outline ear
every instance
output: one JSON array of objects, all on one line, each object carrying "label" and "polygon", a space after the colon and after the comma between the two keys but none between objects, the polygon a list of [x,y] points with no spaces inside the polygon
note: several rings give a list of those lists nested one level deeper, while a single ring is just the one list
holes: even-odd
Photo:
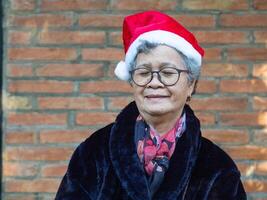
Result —
[{"label": "ear", "polygon": [[128,83],[129,83],[131,87],[133,87],[133,83],[132,80],[129,80]]},{"label": "ear", "polygon": [[196,87],[197,83],[197,81],[195,80],[191,83],[190,84],[188,90],[187,96],[190,96],[191,97],[195,92]]}]

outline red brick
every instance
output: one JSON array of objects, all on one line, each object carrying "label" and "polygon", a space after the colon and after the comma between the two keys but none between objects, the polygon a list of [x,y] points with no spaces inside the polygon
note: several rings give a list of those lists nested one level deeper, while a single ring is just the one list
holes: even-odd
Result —
[{"label": "red brick", "polygon": [[182,6],[187,9],[198,10],[238,10],[244,10],[248,9],[249,6],[247,1],[245,0],[230,0],[226,1],[216,0],[212,0],[203,2],[203,0],[186,0],[185,2],[184,0]]},{"label": "red brick", "polygon": [[116,62],[111,63],[108,68],[108,70],[107,77],[112,78],[117,78],[114,72],[116,67],[118,63],[119,62],[114,61]]},{"label": "red brick", "polygon": [[266,161],[264,162],[260,162],[256,164],[255,173],[255,174],[264,176],[265,175],[267,174],[267,162]]},{"label": "red brick", "polygon": [[82,53],[82,55],[83,60],[87,60],[104,61],[118,61],[124,58],[124,54],[122,49],[114,48],[109,48],[101,49],[91,48],[89,49],[83,49],[81,55]]},{"label": "red brick", "polygon": [[19,200],[17,199],[22,200],[36,200],[36,196],[33,194],[7,194],[9,193],[5,194],[5,200]]},{"label": "red brick", "polygon": [[243,60],[254,61],[258,61],[262,60],[263,61],[267,61],[267,56],[266,58],[267,52],[267,48],[235,48],[233,49],[228,49],[228,60]]},{"label": "red brick", "polygon": [[60,177],[64,176],[64,173],[65,175],[67,169],[67,165],[46,165],[42,167],[41,171],[41,175],[44,177]]},{"label": "red brick", "polygon": [[220,91],[222,92],[241,93],[256,93],[267,92],[267,81],[263,80],[254,79],[252,80],[221,80],[220,87]]},{"label": "red brick", "polygon": [[238,167],[241,170],[241,174],[243,177],[248,176],[254,175],[265,176],[267,173],[267,162],[265,161],[261,162],[257,161],[256,163],[250,163],[252,164],[244,163],[237,163]]},{"label": "red brick", "polygon": [[112,45],[117,45],[122,46],[123,42],[122,37],[122,33],[120,32],[110,32],[109,35],[109,43]]},{"label": "red brick", "polygon": [[54,193],[38,193],[38,198],[40,198],[40,200],[50,200],[55,198],[56,194]]},{"label": "red brick", "polygon": [[77,113],[76,118],[76,123],[79,125],[105,125],[110,123],[114,121],[117,115],[117,113],[107,113],[109,112],[103,113],[105,112],[99,113],[101,112],[95,113],[83,113],[79,112],[81,113]]},{"label": "red brick", "polygon": [[240,64],[222,63],[224,64],[218,63],[212,63],[208,64],[204,64],[202,69],[201,76],[221,77],[227,77],[231,76],[236,77],[244,77],[248,75],[248,66],[244,64]]},{"label": "red brick", "polygon": [[6,176],[16,176],[25,177],[36,176],[38,172],[38,169],[36,164],[27,163],[23,163],[5,162],[3,164],[3,175]]},{"label": "red brick", "polygon": [[8,132],[5,136],[5,140],[6,144],[33,144],[34,142],[34,133],[32,132],[25,132],[19,131],[21,132]]},{"label": "red brick", "polygon": [[211,140],[216,143],[242,144],[247,144],[249,141],[249,136],[247,132],[246,131],[238,130],[220,130],[206,129],[208,130],[203,130],[203,136]]},{"label": "red brick", "polygon": [[258,162],[249,164],[247,163],[237,163],[238,167],[241,171],[241,174],[243,177],[248,176],[254,175],[265,176],[267,173],[267,162],[265,161],[261,162]]},{"label": "red brick", "polygon": [[175,0],[162,1],[160,0],[126,0],[128,1],[122,0],[115,0],[111,1],[111,7],[112,9],[125,10],[140,10],[140,8],[143,10],[175,10],[177,4]]},{"label": "red brick", "polygon": [[6,64],[7,71],[9,72],[7,72],[9,77],[22,77],[33,76],[33,69],[31,65],[19,64],[8,64],[7,66]]},{"label": "red brick", "polygon": [[253,4],[255,9],[260,10],[266,10],[267,8],[267,0],[254,0]]},{"label": "red brick", "polygon": [[72,25],[72,18],[71,16],[55,14],[56,15],[50,14],[40,14],[36,15],[20,16],[9,15],[8,21],[7,24],[8,26],[23,27],[27,27],[36,28],[38,27],[45,28],[45,29],[49,27],[68,27]]},{"label": "red brick", "polygon": [[197,39],[199,43],[208,44],[231,44],[238,43],[242,44],[243,43],[248,43],[248,38],[247,33],[238,31],[195,31],[193,32]]},{"label": "red brick", "polygon": [[85,0],[87,1],[81,0],[70,0],[66,1],[62,0],[52,0],[54,1],[48,0],[43,0],[41,4],[41,8],[42,10],[51,11],[63,11],[70,10],[68,11],[79,10],[86,10],[84,11],[93,10],[93,11],[96,10],[106,9],[108,1],[106,0]]},{"label": "red brick", "polygon": [[253,109],[256,110],[267,110],[267,97],[254,96],[253,99]]},{"label": "red brick", "polygon": [[254,34],[256,44],[257,43],[261,43],[266,44],[267,38],[267,31],[255,31]]},{"label": "red brick", "polygon": [[15,60],[27,61],[32,60],[36,61],[39,60],[50,61],[48,60],[55,61],[67,61],[76,59],[77,55],[75,49],[69,48],[11,48],[9,49],[8,50],[8,59],[12,61]]},{"label": "red brick", "polygon": [[15,113],[9,112],[7,118],[7,123],[10,125],[65,125],[67,122],[67,115],[65,114],[55,114],[39,113],[35,112],[27,113]]},{"label": "red brick", "polygon": [[267,15],[265,14],[245,14],[241,15],[233,14],[222,14],[220,19],[220,23],[222,26],[231,27],[261,27],[259,28],[266,27],[267,25]]},{"label": "red brick", "polygon": [[28,110],[32,109],[33,105],[33,99],[29,96],[25,96],[13,95],[7,94],[9,95],[5,95],[3,99],[3,104],[5,108],[5,110]]},{"label": "red brick", "polygon": [[81,142],[85,139],[90,136],[91,133],[87,130],[81,131],[83,130],[46,130],[40,132],[40,143],[76,143]]},{"label": "red brick", "polygon": [[35,0],[22,0],[24,1],[18,0],[10,0],[11,5],[11,9],[14,10],[23,11],[21,10],[26,11],[30,11],[35,9],[36,4]]},{"label": "red brick", "polygon": [[194,28],[198,28],[203,27],[201,28],[208,27],[214,27],[215,25],[215,17],[211,15],[199,15],[201,14],[193,15],[194,14],[188,15],[183,14],[181,15],[172,15],[173,17],[186,27]]},{"label": "red brick", "polygon": [[49,31],[45,30],[38,35],[38,39],[40,43],[45,44],[103,44],[105,41],[105,33],[101,31],[94,31],[96,32],[90,31]]},{"label": "red brick", "polygon": [[224,147],[224,150],[228,153],[229,153],[232,158],[238,160],[266,160],[267,158],[267,149],[266,147],[258,146],[246,145],[244,146],[228,147]]},{"label": "red brick", "polygon": [[4,190],[6,192],[25,192],[29,193],[38,192],[56,192],[59,186],[60,182],[60,180],[56,179],[37,179],[33,180],[10,180],[6,181],[6,182]]},{"label": "red brick", "polygon": [[106,15],[100,14],[84,14],[86,15],[81,15],[79,21],[79,25],[83,27],[90,27],[88,26],[95,27],[104,27],[106,28],[117,27],[117,28],[122,26],[122,24],[124,16],[122,15],[114,15],[108,14],[110,15],[104,14]]},{"label": "red brick", "polygon": [[[91,15],[85,14],[87,15],[81,15],[80,19],[79,20],[79,25],[81,26],[102,27],[113,27],[117,28],[122,26],[123,19],[125,15],[101,15],[93,14],[95,15],[89,14]],[[213,16],[207,15],[198,15],[196,16],[192,15],[188,15],[182,14],[184,15],[171,15],[176,19],[182,24],[187,27],[193,28],[195,27],[199,28],[200,27],[214,27],[215,25],[215,19]]]},{"label": "red brick", "polygon": [[263,78],[267,78],[267,63],[263,63],[265,64],[254,64],[253,69],[253,76]]},{"label": "red brick", "polygon": [[44,109],[79,109],[84,110],[99,109],[103,109],[104,105],[104,103],[102,98],[94,97],[40,97],[39,99],[38,97],[38,102],[39,108]]},{"label": "red brick", "polygon": [[8,91],[11,92],[17,92],[26,93],[24,92],[33,93],[57,93],[55,94],[62,93],[70,93],[72,92],[74,87],[73,84],[73,83],[65,81],[44,81],[40,80],[36,81],[28,80],[21,80],[16,81],[9,81],[8,87]]},{"label": "red brick", "polygon": [[36,71],[36,75],[39,76],[58,77],[87,77],[85,78],[92,77],[103,77],[104,75],[104,71],[102,65],[98,64],[48,64],[37,68]]},{"label": "red brick", "polygon": [[120,110],[122,109],[132,101],[133,101],[133,98],[131,97],[111,97],[109,98],[108,109],[111,110]]},{"label": "red brick", "polygon": [[267,192],[267,182],[263,180],[247,180],[243,182],[244,186],[246,192],[250,193],[255,192]]},{"label": "red brick", "polygon": [[223,125],[234,126],[266,126],[267,118],[267,112],[260,112],[258,113],[222,113],[221,116],[221,122]]},{"label": "red brick", "polygon": [[8,33],[8,43],[11,44],[29,44],[31,39],[32,34],[31,32],[19,31],[13,31]]},{"label": "red brick", "polygon": [[197,93],[212,93],[216,92],[217,88],[216,90],[216,85],[215,81],[209,80],[200,80],[197,86]]},{"label": "red brick", "polygon": [[93,93],[110,92],[122,92],[131,93],[132,89],[129,83],[124,81],[111,80],[108,80],[104,81],[86,82],[81,83],[80,88],[80,92],[83,93]]},{"label": "red brick", "polygon": [[217,61],[221,60],[222,56],[221,58],[222,50],[218,48],[206,48],[205,50],[204,61]]},{"label": "red brick", "polygon": [[201,123],[201,125],[214,125],[215,123],[215,115],[211,113],[201,112],[196,112],[196,115],[199,119]]},{"label": "red brick", "polygon": [[267,140],[267,129],[261,129],[263,130],[259,130],[255,131],[254,136],[254,138],[253,138],[256,143],[261,143],[266,144]]},{"label": "red brick", "polygon": [[239,170],[240,170],[242,178],[243,177],[250,176],[254,174],[255,169],[255,165],[254,164],[250,164],[241,162],[236,162],[237,165]]},{"label": "red brick", "polygon": [[207,98],[193,98],[190,104],[192,106],[193,110],[205,111],[212,110],[222,111],[229,110],[233,111],[236,110],[246,110],[248,104],[248,100],[245,98],[241,98],[221,97],[217,97],[215,98],[209,97]]},{"label": "red brick", "polygon": [[24,161],[28,160],[29,161],[58,161],[69,160],[71,155],[73,152],[73,148],[61,147],[52,147],[46,146],[48,147],[26,147],[28,148],[22,147],[7,147],[4,152],[4,160],[11,161],[11,160]]}]

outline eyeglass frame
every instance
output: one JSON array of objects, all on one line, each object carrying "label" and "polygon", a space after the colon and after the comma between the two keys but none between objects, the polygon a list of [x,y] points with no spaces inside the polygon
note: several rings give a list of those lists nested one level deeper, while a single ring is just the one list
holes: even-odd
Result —
[{"label": "eyeglass frame", "polygon": [[[130,71],[131,79],[137,86],[144,87],[148,84],[153,80],[154,76],[153,74],[156,73],[157,75],[157,77],[160,83],[161,83],[165,86],[173,86],[174,85],[179,81],[181,73],[183,72],[186,73],[190,73],[190,71],[188,70],[184,70],[173,67],[164,67],[159,70],[152,70],[150,71],[151,77],[151,78],[147,83],[143,85],[137,84],[134,80],[133,75],[136,70],[141,69],[146,69],[150,70],[148,68],[144,67],[140,67],[136,68]],[[167,68],[170,68],[175,70],[176,72],[177,70],[178,76],[178,77],[176,81],[175,82],[175,83],[169,85],[169,84],[166,85],[166,84],[162,82],[161,77],[159,73],[163,70]]]}]

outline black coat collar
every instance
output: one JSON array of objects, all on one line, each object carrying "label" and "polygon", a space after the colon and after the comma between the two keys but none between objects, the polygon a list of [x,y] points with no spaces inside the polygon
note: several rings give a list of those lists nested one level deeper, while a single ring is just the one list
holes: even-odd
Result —
[{"label": "black coat collar", "polygon": [[[135,200],[140,199],[152,199],[143,167],[140,163],[136,150],[136,147],[134,139],[134,128],[136,119],[139,114],[136,104],[132,102],[119,114],[113,127],[110,136],[110,142],[109,146],[110,150],[110,155],[113,166],[122,186],[131,198]],[[199,120],[194,115],[193,111],[186,104],[185,108],[186,116],[186,131],[178,141],[174,152],[170,160],[169,168],[165,175],[165,177],[159,189],[154,195],[153,199],[165,199],[167,200],[176,199],[181,196],[191,175],[192,169],[195,163],[200,146],[200,129]]]}]

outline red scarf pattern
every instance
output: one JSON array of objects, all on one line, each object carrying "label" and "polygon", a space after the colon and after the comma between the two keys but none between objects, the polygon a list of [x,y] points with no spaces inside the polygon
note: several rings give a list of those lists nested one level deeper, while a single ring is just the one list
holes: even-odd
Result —
[{"label": "red scarf pattern", "polygon": [[[174,151],[177,139],[181,136],[185,129],[185,113],[178,119],[173,128],[163,135],[159,135],[151,126],[145,128],[146,133],[144,138],[140,138],[137,143],[137,153],[141,162],[143,163],[147,174],[151,176],[155,171],[160,172],[166,171],[168,167],[168,163]],[[137,122],[144,122],[143,118],[138,115]]]}]

